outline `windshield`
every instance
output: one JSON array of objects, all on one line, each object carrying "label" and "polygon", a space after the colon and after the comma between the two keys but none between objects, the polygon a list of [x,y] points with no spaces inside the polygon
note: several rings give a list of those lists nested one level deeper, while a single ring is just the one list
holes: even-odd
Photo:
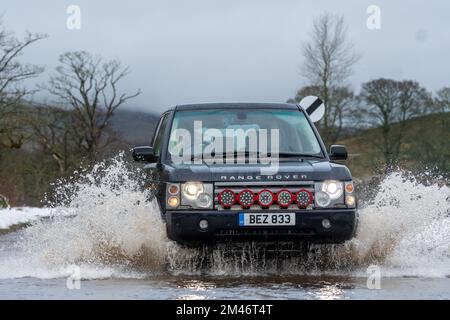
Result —
[{"label": "windshield", "polygon": [[[261,152],[261,146],[265,146],[270,155],[273,146],[277,143],[280,157],[292,155],[298,155],[316,157],[323,157],[319,142],[303,112],[296,110],[264,109],[251,110],[227,109],[212,109],[210,110],[188,110],[176,111],[174,116],[169,143],[169,154],[175,154],[170,150],[180,150],[179,145],[184,142],[184,149],[189,149],[190,154],[194,155],[201,153],[205,154],[206,149],[210,148],[211,143],[218,140],[217,135],[224,137],[222,142],[216,144],[213,153],[218,154],[233,152]],[[252,137],[257,137],[258,142],[256,148],[250,146]],[[243,136],[247,136],[243,144],[238,142]],[[188,137],[181,139],[179,132]],[[262,140],[267,139],[267,146]]]}]

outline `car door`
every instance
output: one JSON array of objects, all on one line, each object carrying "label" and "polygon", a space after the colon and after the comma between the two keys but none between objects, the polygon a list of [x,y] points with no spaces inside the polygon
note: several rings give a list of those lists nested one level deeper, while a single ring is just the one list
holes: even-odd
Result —
[{"label": "car door", "polygon": [[146,172],[146,187],[152,191],[150,195],[155,195],[157,198],[163,213],[165,206],[165,201],[161,201],[165,196],[166,175],[164,173],[164,166],[162,162],[162,158],[164,157],[164,148],[166,144],[165,141],[167,129],[169,122],[170,117],[170,113],[166,111],[161,117],[155,130],[155,132],[152,138],[151,146],[153,147],[153,152],[157,159],[156,162],[147,164],[144,168]]}]

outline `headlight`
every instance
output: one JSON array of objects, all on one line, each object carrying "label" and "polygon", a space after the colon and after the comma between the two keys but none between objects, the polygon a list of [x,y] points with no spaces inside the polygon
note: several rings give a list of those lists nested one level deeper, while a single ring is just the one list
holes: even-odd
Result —
[{"label": "headlight", "polygon": [[324,180],[326,181],[315,183],[315,202],[318,207],[331,207],[335,206],[344,205],[344,184],[342,181],[332,180]]},{"label": "headlight", "polygon": [[213,204],[213,186],[211,183],[191,182],[188,182],[181,184],[181,206],[188,206],[191,208],[204,208],[202,209],[212,208]]},{"label": "headlight", "polygon": [[196,199],[200,193],[203,193],[204,189],[204,187],[202,183],[198,182],[188,182],[184,184],[182,184],[182,194],[186,197],[190,199]]},{"label": "headlight", "polygon": [[212,199],[211,195],[210,195],[206,193],[200,193],[197,200],[197,205],[202,208],[208,208],[212,207]]},{"label": "headlight", "polygon": [[339,181],[333,180],[327,180],[322,183],[322,186],[321,191],[325,193],[329,196],[331,200],[335,200],[342,196],[343,192],[343,183]]},{"label": "headlight", "polygon": [[328,207],[331,202],[330,196],[327,193],[323,192],[319,191],[321,192],[317,192],[315,198],[317,205],[321,207]]}]

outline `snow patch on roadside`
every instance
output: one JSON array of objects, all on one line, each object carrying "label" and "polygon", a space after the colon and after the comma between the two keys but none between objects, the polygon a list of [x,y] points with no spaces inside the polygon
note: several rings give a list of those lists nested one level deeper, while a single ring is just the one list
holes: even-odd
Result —
[{"label": "snow patch on roadside", "polygon": [[15,225],[24,224],[37,221],[41,218],[46,217],[70,214],[66,210],[62,210],[58,208],[44,208],[22,207],[13,208],[0,209],[0,229],[7,230],[11,227]]}]

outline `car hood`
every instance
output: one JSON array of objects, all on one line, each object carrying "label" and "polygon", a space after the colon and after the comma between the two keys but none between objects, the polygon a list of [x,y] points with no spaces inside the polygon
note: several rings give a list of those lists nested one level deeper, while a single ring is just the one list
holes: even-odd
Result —
[{"label": "car hood", "polygon": [[292,180],[317,181],[329,179],[348,180],[352,178],[350,172],[347,167],[341,164],[326,161],[310,160],[296,161],[280,162],[276,168],[272,167],[269,172],[266,170],[270,167],[257,164],[235,164],[209,165],[205,163],[199,164],[170,166],[172,165],[165,165],[162,171],[166,173],[168,181],[178,182],[187,181],[202,181],[206,182],[211,181],[222,181],[220,182],[233,181],[288,181]]}]

